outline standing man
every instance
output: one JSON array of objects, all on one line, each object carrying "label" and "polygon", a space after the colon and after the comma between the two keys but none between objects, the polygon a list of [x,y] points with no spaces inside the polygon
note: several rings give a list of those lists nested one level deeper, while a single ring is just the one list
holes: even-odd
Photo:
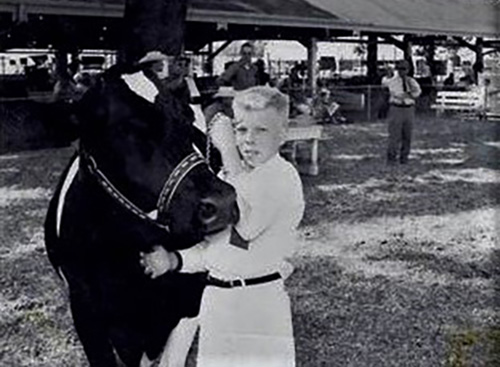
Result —
[{"label": "standing man", "polygon": [[390,96],[389,101],[390,105],[388,121],[388,127],[389,137],[387,155],[387,164],[395,164],[398,160],[398,154],[400,164],[408,164],[415,113],[415,100],[421,95],[421,89],[417,81],[408,75],[410,66],[407,60],[399,60],[396,66],[397,74],[390,78],[383,80],[383,85],[388,88]]},{"label": "standing man", "polygon": [[219,85],[226,86],[232,86],[236,91],[243,90],[258,84],[257,76],[258,70],[256,66],[252,62],[252,58],[254,50],[252,44],[246,42],[241,47],[240,52],[241,58],[226,69],[218,80]]}]

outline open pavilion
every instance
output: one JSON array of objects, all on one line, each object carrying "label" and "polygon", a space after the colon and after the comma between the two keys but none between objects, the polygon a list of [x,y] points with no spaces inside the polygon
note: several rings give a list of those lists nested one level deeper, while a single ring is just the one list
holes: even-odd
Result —
[{"label": "open pavilion", "polygon": [[[208,59],[213,58],[235,39],[268,39],[297,40],[308,48],[309,80],[315,80],[315,67],[318,41],[349,42],[354,37],[364,37],[368,45],[368,77],[376,75],[377,43],[383,42],[393,44],[403,50],[406,58],[411,59],[411,47],[416,44],[435,45],[454,43],[472,50],[477,54],[477,62],[481,64],[484,49],[500,49],[500,2],[495,0],[296,0],[189,0],[188,6],[184,48],[196,52],[216,41],[225,41],[222,47],[215,49],[209,48]],[[0,0],[0,50],[15,48],[46,48],[65,49],[69,52],[79,49],[103,49],[118,50],[123,43],[122,34],[125,5],[125,0]],[[431,46],[429,56],[432,61],[433,51]]]}]

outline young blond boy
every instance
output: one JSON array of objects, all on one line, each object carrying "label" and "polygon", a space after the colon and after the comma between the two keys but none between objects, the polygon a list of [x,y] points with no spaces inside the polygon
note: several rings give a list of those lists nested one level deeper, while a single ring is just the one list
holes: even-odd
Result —
[{"label": "young blond boy", "polygon": [[[288,122],[288,98],[276,89],[269,87],[253,87],[237,94],[233,102],[234,114],[234,133],[230,118],[222,117],[216,118],[213,124],[211,135],[214,144],[221,151],[224,167],[224,178],[236,188],[241,216],[237,225],[233,228],[209,238],[207,242],[188,250],[180,251],[183,272],[208,271],[208,286],[204,293],[200,313],[200,334],[197,367],[291,367],[295,366],[295,357],[290,302],[284,287],[282,274],[286,263],[285,258],[291,255],[296,245],[295,231],[303,215],[304,205],[301,181],[296,169],[289,163],[279,156],[279,148],[284,141]],[[148,272],[153,278],[179,266],[178,255],[159,249],[153,253],[143,255],[142,262]]]}]

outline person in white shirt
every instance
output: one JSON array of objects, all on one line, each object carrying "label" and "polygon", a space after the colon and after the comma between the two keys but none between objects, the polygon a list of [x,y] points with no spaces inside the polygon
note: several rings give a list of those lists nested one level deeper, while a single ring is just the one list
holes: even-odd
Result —
[{"label": "person in white shirt", "polygon": [[200,313],[200,334],[197,367],[295,367],[295,353],[290,302],[284,286],[284,279],[287,267],[286,258],[292,254],[297,244],[296,229],[303,215],[304,203],[301,180],[295,168],[279,156],[279,149],[285,138],[288,121],[288,97],[272,87],[261,86],[250,88],[235,95],[234,104],[234,134],[231,120],[225,116],[215,117],[211,133],[214,145],[221,151],[225,179],[236,188],[241,219],[234,227],[213,236],[205,242],[191,249],[170,253],[159,247],[152,253],[143,254],[141,262],[147,274],[157,277],[169,270],[180,268],[184,272],[208,271],[207,286],[204,292]]},{"label": "person in white shirt", "polygon": [[398,155],[400,164],[406,164],[408,161],[411,145],[412,134],[415,115],[415,100],[421,95],[421,89],[417,81],[408,75],[410,64],[405,60],[400,60],[396,65],[397,74],[391,78],[383,79],[382,84],[389,89],[389,100],[390,106],[388,120],[388,128],[389,136],[387,152],[387,162],[392,165],[398,161]]}]

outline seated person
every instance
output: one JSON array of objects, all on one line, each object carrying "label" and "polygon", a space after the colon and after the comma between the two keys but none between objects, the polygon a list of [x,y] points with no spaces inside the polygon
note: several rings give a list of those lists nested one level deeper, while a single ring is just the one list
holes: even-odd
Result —
[{"label": "seated person", "polygon": [[313,115],[316,120],[320,123],[337,123],[337,122],[334,116],[338,109],[339,109],[340,105],[331,99],[331,93],[327,88],[322,88],[319,92],[318,96],[314,99],[313,104]]}]

